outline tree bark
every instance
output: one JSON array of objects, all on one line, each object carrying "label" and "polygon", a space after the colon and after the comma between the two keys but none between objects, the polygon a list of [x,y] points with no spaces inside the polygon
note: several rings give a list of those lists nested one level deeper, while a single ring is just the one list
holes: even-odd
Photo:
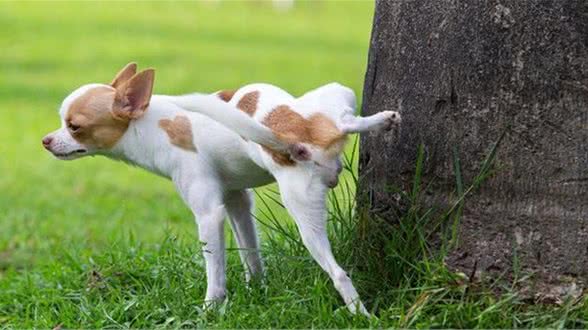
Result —
[{"label": "tree bark", "polygon": [[391,192],[390,186],[407,192],[412,184],[418,145],[424,144],[425,165],[422,187],[429,187],[424,194],[428,205],[446,205],[454,193],[456,179],[453,166],[453,152],[458,150],[464,182],[471,183],[491,145],[505,132],[505,136],[497,152],[495,174],[472,196],[467,197],[459,229],[459,247],[448,256],[448,264],[468,272],[477,264],[478,271],[511,272],[517,262],[523,270],[535,272],[546,278],[571,277],[588,278],[588,1],[495,0],[481,1],[453,0],[377,0],[363,97],[363,116],[386,110],[400,110],[403,121],[399,135],[362,136],[360,148],[360,190],[367,194],[374,213],[386,216],[399,207],[398,196]]}]

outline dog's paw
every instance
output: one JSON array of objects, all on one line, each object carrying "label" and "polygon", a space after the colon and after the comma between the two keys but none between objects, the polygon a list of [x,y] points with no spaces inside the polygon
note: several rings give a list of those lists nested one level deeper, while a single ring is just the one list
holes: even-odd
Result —
[{"label": "dog's paw", "polygon": [[349,311],[350,312],[355,315],[359,314],[367,317],[371,317],[370,313],[367,310],[361,301],[355,301],[355,302],[348,304],[347,307]]},{"label": "dog's paw", "polygon": [[228,300],[225,296],[221,296],[217,297],[207,297],[204,302],[202,306],[202,310],[205,312],[223,312],[226,307]]},{"label": "dog's paw", "polygon": [[384,111],[379,114],[381,115],[382,120],[381,125],[381,129],[385,131],[389,131],[393,129],[395,126],[400,125],[401,121],[401,114],[395,111]]}]

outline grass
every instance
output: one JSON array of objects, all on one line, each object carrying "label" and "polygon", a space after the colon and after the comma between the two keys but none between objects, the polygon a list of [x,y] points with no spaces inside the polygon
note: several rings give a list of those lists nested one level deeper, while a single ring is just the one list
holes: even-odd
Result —
[{"label": "grass", "polygon": [[[277,12],[263,2],[193,3],[60,3],[48,3],[3,3],[0,8],[0,131],[0,281],[0,327],[15,328],[40,327],[110,328],[199,327],[213,328],[468,327],[585,327],[588,310],[584,301],[569,300],[558,306],[529,305],[519,294],[507,288],[502,295],[495,294],[497,283],[484,287],[446,269],[442,254],[434,254],[427,242],[427,229],[441,221],[419,205],[421,156],[412,191],[406,196],[408,211],[391,220],[368,217],[361,209],[354,213],[356,148],[349,146],[346,177],[331,197],[330,233],[336,257],[350,273],[361,295],[378,318],[368,319],[349,315],[329,280],[303,249],[293,224],[280,205],[273,187],[258,190],[259,219],[267,271],[266,283],[246,287],[234,242],[229,239],[228,268],[229,300],[215,312],[200,310],[205,290],[204,272],[192,216],[177,196],[171,183],[143,171],[98,157],[69,162],[56,161],[40,148],[40,137],[58,126],[57,107],[67,92],[86,82],[108,82],[117,70],[131,60],[157,68],[156,93],[212,91],[255,81],[269,81],[297,94],[333,80],[351,86],[360,96],[366,60],[373,7],[372,2],[301,2],[290,12]],[[448,235],[454,243],[456,223],[468,193],[473,193],[489,172],[492,149],[481,174],[474,183],[461,182],[458,150],[454,151],[457,203],[440,219],[450,223]]]}]

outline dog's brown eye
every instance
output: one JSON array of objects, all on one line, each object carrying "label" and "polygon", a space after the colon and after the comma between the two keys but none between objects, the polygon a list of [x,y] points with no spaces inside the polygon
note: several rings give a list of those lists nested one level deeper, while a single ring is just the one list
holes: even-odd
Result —
[{"label": "dog's brown eye", "polygon": [[80,128],[81,127],[70,122],[68,125],[68,128],[73,132],[75,132],[79,130]]}]

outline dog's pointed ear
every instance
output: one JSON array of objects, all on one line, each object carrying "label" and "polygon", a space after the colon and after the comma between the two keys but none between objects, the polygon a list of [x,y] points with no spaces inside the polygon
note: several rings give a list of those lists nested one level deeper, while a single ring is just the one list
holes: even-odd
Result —
[{"label": "dog's pointed ear", "polygon": [[128,63],[125,67],[120,70],[110,84],[112,87],[117,88],[121,86],[121,85],[125,83],[135,75],[137,71],[137,64],[134,62],[130,62],[132,63]]},{"label": "dog's pointed ear", "polygon": [[116,93],[113,108],[113,112],[115,116],[124,119],[134,119],[138,118],[144,114],[149,104],[152,94],[155,73],[154,69],[147,69],[135,75],[127,81],[127,82],[116,88]]}]

